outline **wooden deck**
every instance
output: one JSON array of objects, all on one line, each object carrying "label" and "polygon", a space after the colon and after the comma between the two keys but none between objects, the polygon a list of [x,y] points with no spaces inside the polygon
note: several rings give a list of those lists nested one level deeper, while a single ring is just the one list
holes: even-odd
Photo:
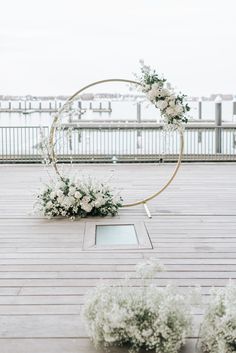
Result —
[{"label": "wooden deck", "polygon": [[[165,192],[149,204],[153,218],[148,220],[142,207],[122,209],[116,220],[133,222],[138,219],[145,222],[153,244],[154,250],[87,252],[81,250],[85,225],[90,219],[72,222],[68,220],[47,220],[31,214],[34,193],[43,181],[49,179],[46,170],[41,166],[19,165],[0,165],[0,172],[0,314],[0,353],[92,353],[97,352],[90,343],[81,320],[81,310],[86,292],[98,282],[100,278],[117,280],[130,273],[131,277],[136,263],[149,256],[157,256],[166,266],[167,272],[161,273],[156,282],[161,286],[171,282],[182,287],[198,285],[202,286],[202,294],[206,300],[211,286],[224,286],[229,278],[236,279],[236,163],[216,164],[183,164],[175,181]],[[158,166],[140,164],[136,165],[78,166],[79,172],[83,170],[100,177],[114,172],[113,182],[121,190],[127,201],[134,200],[150,193],[163,183],[165,175],[169,174],[173,166],[168,164]],[[195,309],[195,329],[192,337],[188,337],[188,342],[185,352],[193,353],[199,325],[203,313],[202,309]]]}]

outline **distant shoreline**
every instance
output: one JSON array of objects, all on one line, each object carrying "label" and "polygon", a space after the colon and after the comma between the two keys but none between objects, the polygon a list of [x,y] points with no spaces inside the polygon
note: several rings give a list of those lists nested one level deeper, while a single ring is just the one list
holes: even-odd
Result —
[{"label": "distant shoreline", "polygon": [[[95,100],[99,99],[114,100],[134,101],[133,100],[145,99],[145,95],[139,94],[140,95],[130,94],[104,93],[87,93],[85,94],[79,95],[79,99],[87,101]],[[66,101],[70,96],[65,95],[49,96],[45,96],[23,95],[0,95],[0,101]],[[207,101],[215,101],[216,97],[220,97],[224,101],[231,101],[236,99],[236,94],[212,94],[209,96],[200,96],[202,97],[191,96],[187,97],[187,101],[200,101],[198,100]]]}]

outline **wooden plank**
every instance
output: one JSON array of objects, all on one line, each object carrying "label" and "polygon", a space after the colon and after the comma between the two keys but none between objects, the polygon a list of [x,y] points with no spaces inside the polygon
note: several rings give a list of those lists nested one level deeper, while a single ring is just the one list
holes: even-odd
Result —
[{"label": "wooden plank", "polygon": [[[52,337],[57,338],[67,337],[74,338],[84,338],[88,337],[83,321],[82,317],[76,314],[74,315],[13,315],[0,315],[0,333],[2,338],[48,338]],[[199,326],[202,320],[202,315],[195,315],[193,318],[193,332],[191,337],[197,337],[199,329]]]},{"label": "wooden plank", "polygon": [[[80,314],[87,293],[103,278],[109,284],[111,280],[116,284],[128,274],[132,277],[129,283],[138,288],[140,281],[135,278],[134,267],[138,262],[150,257],[157,257],[165,264],[167,271],[160,274],[154,282],[160,287],[173,282],[185,291],[188,286],[202,285],[203,302],[207,303],[212,286],[223,287],[230,278],[236,279],[236,211],[235,207],[236,191],[236,164],[212,164],[184,164],[174,182],[165,192],[148,204],[154,218],[148,220],[141,206],[130,209],[122,209],[116,219],[122,222],[131,222],[141,221],[145,223],[154,246],[154,250],[128,250],[91,252],[82,250],[82,245],[85,223],[95,221],[89,219],[72,222],[64,219],[50,220],[30,214],[34,198],[33,193],[40,185],[42,180],[47,181],[47,174],[41,166],[19,165],[0,166],[1,177],[0,192],[0,339],[1,353],[43,352],[52,353],[95,353],[93,346],[89,343]],[[115,171],[113,185],[117,185],[125,199],[134,200],[139,196],[146,196],[163,184],[166,175],[173,170],[173,165],[143,165],[86,165],[86,170],[100,177],[107,176],[111,169]],[[195,345],[199,326],[205,306],[194,309],[195,330],[183,353],[195,353]],[[82,171],[85,166],[75,166],[75,170]],[[125,350],[115,350],[123,353]]]},{"label": "wooden plank", "polygon": [[[95,349],[91,343],[87,338],[82,339],[80,338],[52,338],[30,339],[32,338],[24,339],[19,339],[15,338],[7,339],[5,338],[0,340],[1,348],[1,353],[33,353],[43,353],[41,352],[50,353],[73,353],[77,352],[86,353],[104,353],[104,349]],[[195,353],[196,339],[187,339],[186,346],[180,353]],[[127,350],[120,348],[111,349],[111,353],[128,353]],[[142,350],[140,353],[144,353]]]}]

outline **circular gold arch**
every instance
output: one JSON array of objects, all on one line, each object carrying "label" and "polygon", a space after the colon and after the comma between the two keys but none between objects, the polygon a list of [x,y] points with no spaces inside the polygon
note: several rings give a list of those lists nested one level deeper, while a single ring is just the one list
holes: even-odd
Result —
[{"label": "circular gold arch", "polygon": [[[107,79],[103,80],[97,81],[83,87],[71,96],[58,111],[53,120],[50,130],[49,137],[50,153],[51,153],[50,157],[54,168],[58,176],[62,178],[57,166],[56,155],[54,147],[54,139],[56,127],[60,114],[63,112],[64,108],[67,104],[71,102],[81,93],[90,87],[104,83],[113,82],[122,82],[131,84],[135,84],[137,86],[142,86],[139,82],[131,80],[125,79]],[[164,191],[170,184],[174,179],[180,167],[183,154],[184,145],[184,141],[183,132],[179,129],[180,144],[180,148],[178,160],[175,168],[171,176],[167,182],[159,190],[148,197],[142,200],[137,201],[132,203],[122,205],[122,207],[130,207],[142,204],[145,206],[147,213],[150,213],[146,207],[146,203],[156,197]]]}]

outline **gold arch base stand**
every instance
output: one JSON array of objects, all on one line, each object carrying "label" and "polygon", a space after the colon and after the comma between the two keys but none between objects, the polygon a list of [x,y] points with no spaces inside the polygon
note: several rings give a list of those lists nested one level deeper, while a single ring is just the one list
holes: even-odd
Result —
[{"label": "gold arch base stand", "polygon": [[[53,122],[50,129],[49,141],[50,149],[50,158],[52,162],[52,166],[53,166],[57,175],[62,179],[62,177],[57,166],[57,159],[55,149],[54,147],[55,143],[55,134],[56,128],[58,121],[60,115],[68,104],[73,102],[82,92],[89,88],[100,84],[112,82],[121,82],[126,83],[133,84],[137,86],[142,86],[139,82],[134,81],[125,79],[107,79],[105,80],[97,81],[83,87],[70,97],[58,111],[54,118]],[[127,207],[131,207],[139,205],[143,205],[147,215],[150,218],[152,218],[151,214],[148,208],[147,203],[162,193],[171,183],[174,179],[180,167],[183,154],[184,144],[184,139],[182,130],[179,130],[180,144],[180,150],[178,160],[174,171],[169,179],[163,187],[156,192],[150,196],[142,200],[137,201],[132,203],[125,204],[121,206],[125,208]]]}]

